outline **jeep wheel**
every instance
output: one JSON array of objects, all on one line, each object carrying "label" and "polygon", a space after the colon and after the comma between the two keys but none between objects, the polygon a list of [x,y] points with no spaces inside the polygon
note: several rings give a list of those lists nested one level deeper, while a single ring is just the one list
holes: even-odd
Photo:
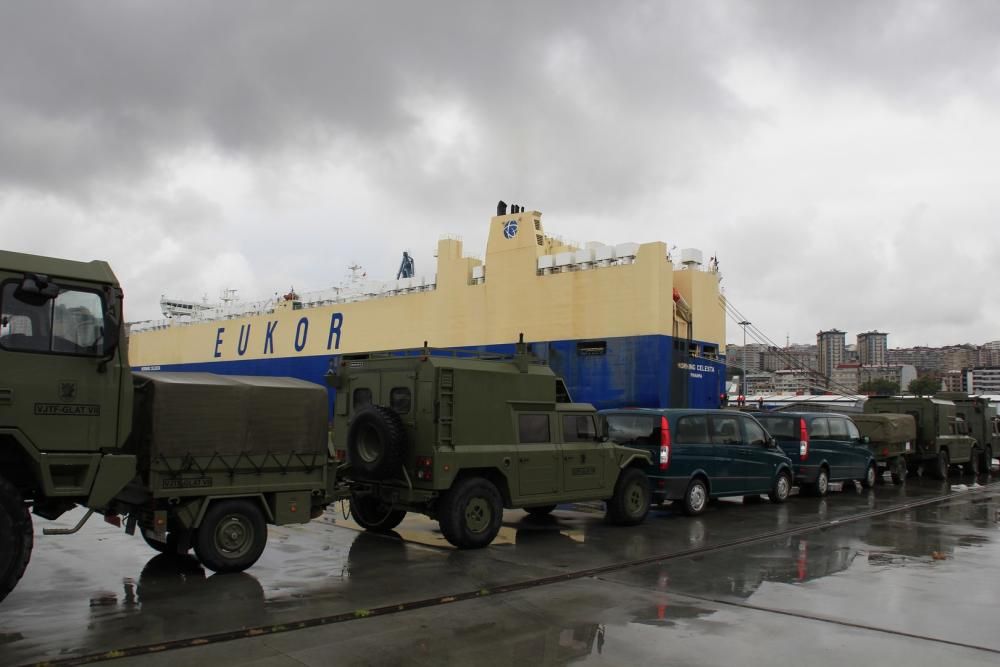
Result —
[{"label": "jeep wheel", "polygon": [[777,476],[774,481],[772,489],[768,494],[769,499],[774,503],[784,503],[789,497],[791,490],[791,477],[787,471],[782,471]]},{"label": "jeep wheel", "polygon": [[527,513],[533,517],[541,517],[549,515],[557,506],[553,504],[551,505],[528,507],[524,508]]},{"label": "jeep wheel", "polygon": [[943,449],[939,450],[937,458],[932,468],[932,478],[939,480],[944,480],[948,478],[950,466],[949,455],[947,451]]},{"label": "jeep wheel", "polygon": [[461,549],[481,548],[489,545],[498,533],[502,522],[503,502],[500,494],[495,485],[488,480],[480,477],[467,477],[456,482],[448,492],[443,496],[438,513],[438,521],[443,535],[451,544]]},{"label": "jeep wheel", "polygon": [[982,451],[977,448],[972,450],[969,463],[965,466],[965,470],[975,478],[979,477],[981,470],[981,465]]},{"label": "jeep wheel", "polygon": [[258,560],[266,545],[267,529],[264,516],[256,503],[243,499],[215,501],[208,509],[196,534],[194,545],[196,555],[204,566],[218,573],[240,572],[250,567]]},{"label": "jeep wheel", "polygon": [[899,485],[904,483],[908,476],[908,468],[905,459],[901,456],[894,458],[890,465],[890,475],[894,484]]},{"label": "jeep wheel", "polygon": [[872,462],[867,468],[866,475],[861,481],[862,488],[867,489],[873,488],[875,486],[878,476],[876,463]]},{"label": "jeep wheel", "polygon": [[691,516],[696,516],[702,514],[708,506],[709,495],[707,487],[703,480],[696,478],[691,481],[686,489],[683,501],[683,510],[686,515]]},{"label": "jeep wheel", "polygon": [[352,495],[350,502],[350,512],[356,523],[366,530],[374,532],[390,532],[401,523],[406,514],[406,510],[395,510],[389,505],[374,496],[358,496]]},{"label": "jeep wheel", "polygon": [[[180,548],[181,538],[185,531],[181,530],[172,530],[167,533],[166,542],[161,542],[150,537],[146,533],[144,529],[139,530],[141,536],[148,546],[160,553],[173,556],[181,555]],[[184,551],[184,553],[190,550],[192,541],[190,534],[187,537],[187,547]]]},{"label": "jeep wheel", "polygon": [[25,571],[33,549],[33,536],[32,519],[18,489],[4,479],[0,477],[0,602],[4,599],[15,587]]},{"label": "jeep wheel", "polygon": [[650,490],[648,478],[641,469],[630,467],[621,471],[615,485],[614,494],[606,503],[606,512],[605,517],[608,522],[617,525],[635,525],[641,523],[645,518],[650,508]]},{"label": "jeep wheel", "polygon": [[350,423],[347,436],[347,450],[348,462],[364,475],[376,479],[385,479],[399,472],[405,452],[405,430],[399,415],[393,410],[379,405],[369,405],[358,411]]}]

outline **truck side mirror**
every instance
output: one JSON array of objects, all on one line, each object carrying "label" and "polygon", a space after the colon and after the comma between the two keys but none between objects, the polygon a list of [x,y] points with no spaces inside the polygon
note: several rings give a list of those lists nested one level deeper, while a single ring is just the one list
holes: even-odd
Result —
[{"label": "truck side mirror", "polygon": [[610,439],[610,432],[608,420],[604,418],[599,418],[599,426],[600,430],[599,435],[599,442],[608,442]]}]

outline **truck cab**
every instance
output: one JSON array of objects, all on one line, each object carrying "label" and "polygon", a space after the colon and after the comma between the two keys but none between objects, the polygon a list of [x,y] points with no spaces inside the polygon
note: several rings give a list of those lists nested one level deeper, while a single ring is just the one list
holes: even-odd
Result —
[{"label": "truck cab", "polygon": [[135,457],[120,453],[131,427],[132,387],[125,346],[120,344],[122,293],[110,266],[104,262],[80,262],[38,257],[4,251],[0,253],[0,379],[0,469],[24,500],[32,500],[34,513],[52,519],[77,503],[101,508],[130,480]]}]

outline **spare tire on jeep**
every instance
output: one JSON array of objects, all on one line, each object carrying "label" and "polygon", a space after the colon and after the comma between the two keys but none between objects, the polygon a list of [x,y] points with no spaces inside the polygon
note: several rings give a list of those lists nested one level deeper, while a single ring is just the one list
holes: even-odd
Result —
[{"label": "spare tire on jeep", "polygon": [[398,473],[403,464],[406,447],[406,433],[401,419],[395,411],[386,407],[375,405],[370,405],[361,409],[356,413],[349,426],[347,438],[348,462],[358,471],[369,478],[384,479]]}]

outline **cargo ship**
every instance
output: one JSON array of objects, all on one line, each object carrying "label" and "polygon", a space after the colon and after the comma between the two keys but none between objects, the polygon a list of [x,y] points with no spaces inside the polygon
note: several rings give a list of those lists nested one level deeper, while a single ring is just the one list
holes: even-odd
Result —
[{"label": "cargo ship", "polygon": [[321,383],[333,356],[419,347],[454,348],[510,354],[522,333],[532,352],[562,376],[573,400],[593,403],[597,407],[718,407],[725,388],[725,309],[716,259],[705,263],[699,250],[685,249],[675,259],[664,242],[576,245],[545,233],[541,212],[499,203],[490,224],[485,258],[464,256],[462,240],[447,238],[438,241],[436,274],[428,279],[413,277],[404,264],[397,279],[378,283],[358,273],[339,287],[301,295],[293,291],[271,300],[241,304],[228,295],[216,304],[161,298],[164,319],[131,324],[129,334],[130,364],[138,371],[202,371],[226,374],[290,376]]}]

